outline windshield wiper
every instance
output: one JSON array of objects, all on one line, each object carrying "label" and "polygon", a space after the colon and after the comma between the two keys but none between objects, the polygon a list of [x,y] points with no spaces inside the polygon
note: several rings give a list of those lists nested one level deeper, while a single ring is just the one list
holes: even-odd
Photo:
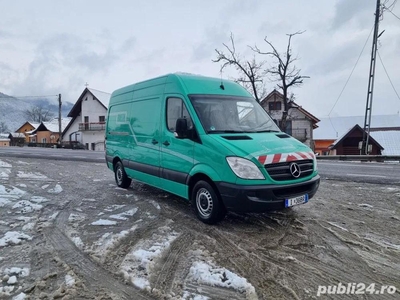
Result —
[{"label": "windshield wiper", "polygon": [[281,132],[277,130],[256,130],[258,131],[253,131],[257,133],[266,132]]},{"label": "windshield wiper", "polygon": [[209,130],[208,133],[243,133],[247,131],[239,130]]}]

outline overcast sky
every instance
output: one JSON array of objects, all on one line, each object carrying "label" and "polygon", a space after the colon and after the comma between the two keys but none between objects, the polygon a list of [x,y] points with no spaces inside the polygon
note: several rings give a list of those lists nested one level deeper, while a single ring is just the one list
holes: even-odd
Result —
[{"label": "overcast sky", "polygon": [[[110,93],[117,88],[139,81],[173,72],[188,72],[220,78],[220,65],[211,61],[216,58],[215,48],[223,50],[222,43],[229,43],[230,33],[234,34],[237,50],[243,58],[251,59],[252,55],[247,45],[256,45],[263,50],[269,50],[264,40],[265,35],[279,50],[284,51],[287,43],[287,33],[305,30],[304,34],[293,37],[293,52],[299,59],[295,65],[311,79],[306,79],[303,86],[290,90],[296,95],[296,102],[318,117],[335,116],[364,115],[365,110],[372,41],[372,34],[345,90],[335,106],[337,100],[373,27],[376,0],[310,0],[304,1],[274,0],[179,0],[161,1],[113,0],[60,1],[48,0],[22,1],[0,0],[0,92],[17,96],[62,94],[63,100],[74,103],[83,91],[86,82],[93,88]],[[395,88],[400,94],[400,3],[396,4],[392,12],[386,11],[380,24],[380,31],[386,30],[379,40],[379,53]],[[373,114],[392,114],[400,111],[400,101],[393,89],[379,59],[376,66]],[[234,69],[228,69],[221,75],[225,78],[232,78],[236,76]],[[268,90],[274,89],[274,82],[267,82]],[[396,0],[387,0],[387,7]]]}]

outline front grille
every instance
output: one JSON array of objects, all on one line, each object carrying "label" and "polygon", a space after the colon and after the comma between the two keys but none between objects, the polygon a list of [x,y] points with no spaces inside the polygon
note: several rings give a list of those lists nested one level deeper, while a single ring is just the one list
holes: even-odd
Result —
[{"label": "front grille", "polygon": [[[298,161],[285,162],[272,164],[268,164],[264,166],[266,170],[272,179],[278,181],[289,180],[301,178],[308,176],[313,172],[313,160],[296,160]],[[293,177],[291,173],[290,172],[290,165],[294,162],[300,167],[301,173],[299,177],[297,178]]]}]

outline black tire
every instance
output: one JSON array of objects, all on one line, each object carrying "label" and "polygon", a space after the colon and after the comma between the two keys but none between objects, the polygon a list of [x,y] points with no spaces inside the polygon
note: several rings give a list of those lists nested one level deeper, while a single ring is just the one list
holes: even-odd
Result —
[{"label": "black tire", "polygon": [[219,196],[213,187],[207,182],[201,180],[196,183],[193,189],[192,194],[192,204],[194,208],[196,214],[199,219],[203,222],[207,224],[214,224],[220,221],[224,218],[226,214],[226,210]]},{"label": "black tire", "polygon": [[128,188],[130,185],[132,180],[128,177],[124,169],[123,165],[121,161],[119,161],[115,164],[114,168],[115,180],[118,187],[124,188]]}]

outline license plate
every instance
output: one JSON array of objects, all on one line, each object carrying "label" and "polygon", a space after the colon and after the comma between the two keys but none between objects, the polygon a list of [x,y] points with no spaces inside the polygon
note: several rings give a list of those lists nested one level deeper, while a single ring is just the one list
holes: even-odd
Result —
[{"label": "license plate", "polygon": [[309,202],[308,201],[308,194],[307,194],[293,198],[285,199],[285,207],[289,207],[305,203]]}]

